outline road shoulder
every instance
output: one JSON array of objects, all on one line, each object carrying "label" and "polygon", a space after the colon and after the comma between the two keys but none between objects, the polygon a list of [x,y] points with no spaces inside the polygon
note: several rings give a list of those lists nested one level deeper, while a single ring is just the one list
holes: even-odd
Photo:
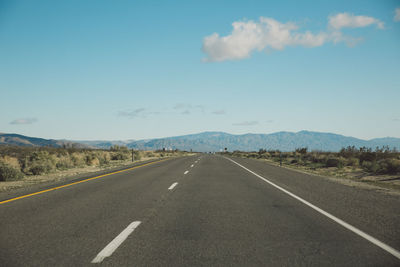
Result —
[{"label": "road shoulder", "polygon": [[92,171],[81,172],[70,175],[61,176],[57,177],[56,174],[49,174],[48,177],[44,176],[44,179],[34,183],[25,183],[21,186],[17,187],[11,187],[6,190],[0,191],[0,201],[12,198],[17,197],[39,191],[46,190],[52,188],[62,186],[71,183],[77,182],[94,177],[111,173],[125,170],[130,168],[164,160],[172,159],[178,157],[170,157],[168,158],[158,158],[142,160],[129,163],[117,166],[114,166],[102,169],[96,169]]}]

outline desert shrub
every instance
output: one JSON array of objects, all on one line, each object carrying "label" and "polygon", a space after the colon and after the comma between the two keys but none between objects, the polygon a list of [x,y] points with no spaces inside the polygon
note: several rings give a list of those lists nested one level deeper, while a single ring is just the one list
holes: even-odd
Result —
[{"label": "desert shrub", "polygon": [[326,156],[322,154],[318,153],[313,153],[311,158],[310,161],[314,163],[324,163],[325,165],[326,160]]},{"label": "desert shrub", "polygon": [[134,159],[136,160],[140,160],[142,157],[142,153],[139,151],[134,151]]},{"label": "desert shrub", "polygon": [[270,158],[271,156],[269,152],[265,152],[264,154],[263,152],[263,158]]},{"label": "desert shrub", "polygon": [[58,159],[57,157],[56,168],[60,170],[64,170],[69,168],[73,168],[74,167],[74,163],[70,155],[66,154],[68,155],[59,155]]},{"label": "desert shrub", "polygon": [[395,174],[400,173],[400,160],[394,159],[385,159],[378,162],[379,166],[379,172],[383,174]]},{"label": "desert shrub", "polygon": [[299,163],[299,160],[295,158],[288,161],[292,164],[296,164]]},{"label": "desert shrub", "polygon": [[251,158],[257,158],[258,156],[258,154],[254,153],[249,153],[248,157]]},{"label": "desert shrub", "polygon": [[75,153],[72,153],[71,157],[72,163],[73,161],[74,166],[79,167],[86,165],[86,158],[83,154],[78,152],[73,152]]},{"label": "desert shrub", "polygon": [[303,148],[299,148],[295,149],[295,152],[302,154],[306,154],[308,149],[309,148],[305,147]]},{"label": "desert shrub", "polygon": [[95,157],[91,159],[87,164],[90,166],[99,166],[100,164],[100,160],[96,157]]},{"label": "desert shrub", "polygon": [[29,172],[29,174],[38,175],[43,174],[49,172],[49,166],[47,164],[38,162],[33,162],[35,163],[32,163],[28,170]]},{"label": "desert shrub", "polygon": [[376,153],[369,151],[371,150],[365,150],[367,151],[362,151],[359,155],[360,164],[361,163],[365,162],[363,161],[368,161],[372,162],[376,160]]},{"label": "desert shrub", "polygon": [[293,154],[289,153],[282,153],[279,155],[277,156],[279,157],[283,157],[281,158],[285,159],[291,156],[298,157],[300,157],[301,154],[296,152],[292,153]]},{"label": "desert shrub", "polygon": [[326,165],[323,163],[315,163],[313,162],[309,164],[309,166],[312,170],[313,168],[314,170],[320,168],[322,168]]},{"label": "desert shrub", "polygon": [[342,157],[348,158],[355,157],[359,152],[359,150],[354,146],[349,146],[345,148],[342,148],[338,154]]},{"label": "desert shrub", "polygon": [[344,166],[345,162],[344,158],[332,156],[329,156],[326,160],[326,167],[336,167],[340,168]]},{"label": "desert shrub", "polygon": [[0,181],[5,181],[18,180],[23,178],[23,174],[20,170],[1,161],[0,162]]},{"label": "desert shrub", "polygon": [[268,152],[264,149],[259,149],[258,153],[261,155],[262,154]]},{"label": "desert shrub", "polygon": [[95,153],[90,153],[85,155],[85,161],[86,165],[91,166],[96,166],[100,165],[100,162]]},{"label": "desert shrub", "polygon": [[352,166],[355,167],[359,166],[359,159],[354,157],[350,157],[352,158],[348,158],[346,162],[347,167],[348,166]]},{"label": "desert shrub", "polygon": [[110,154],[106,152],[102,152],[102,153],[98,155],[98,157],[100,165],[105,165],[109,163],[111,159],[111,158]]},{"label": "desert shrub", "polygon": [[281,161],[280,157],[274,157],[272,158],[274,162],[280,162]]},{"label": "desert shrub", "polygon": [[149,151],[146,151],[145,153],[145,157],[155,157],[156,156],[153,152]]},{"label": "desert shrub", "polygon": [[372,161],[363,161],[362,164],[361,163],[363,169],[368,172],[376,173],[378,171],[379,167],[379,165],[374,161],[370,162]]},{"label": "desert shrub", "polygon": [[313,153],[309,153],[305,154],[302,156],[303,160],[304,160],[308,161],[313,162]]},{"label": "desert shrub", "polygon": [[260,159],[266,159],[270,158],[270,154],[268,152],[264,152],[262,153],[258,153],[258,154],[257,158]]},{"label": "desert shrub", "polygon": [[20,170],[21,168],[20,162],[19,162],[18,158],[14,157],[12,157],[5,155],[7,156],[5,156],[1,158],[0,157],[0,161],[1,161],[6,164],[16,169]]},{"label": "desert shrub", "polygon": [[46,151],[35,151],[29,156],[28,161],[24,161],[26,165],[24,169],[29,174],[38,175],[50,172],[56,168],[56,163],[54,157],[51,155]]},{"label": "desert shrub", "polygon": [[129,159],[130,156],[129,153],[120,151],[118,152],[116,152],[112,153],[111,158],[111,160],[125,160]]}]

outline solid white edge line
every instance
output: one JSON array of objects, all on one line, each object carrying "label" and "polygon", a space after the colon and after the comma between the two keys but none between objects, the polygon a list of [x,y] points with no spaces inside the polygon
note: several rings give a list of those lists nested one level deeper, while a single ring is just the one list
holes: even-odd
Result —
[{"label": "solid white edge line", "polygon": [[176,182],[172,184],[168,189],[168,190],[172,190],[174,187],[178,185],[178,183]]},{"label": "solid white edge line", "polygon": [[189,171],[186,170],[184,173],[185,174],[187,174]]},{"label": "solid white edge line", "polygon": [[138,221],[134,221],[126,228],[116,237],[102,250],[98,253],[98,255],[90,262],[93,263],[98,263],[102,262],[105,258],[111,256],[113,253],[125,240],[140,224],[142,222]]},{"label": "solid white edge line", "polygon": [[386,244],[353,226],[325,211],[296,195],[277,185],[247,168],[233,160],[225,157],[227,159],[259,178],[264,181],[294,198],[313,209],[325,216],[329,218],[349,230],[358,235],[391,254],[396,258],[400,259],[400,252]]}]

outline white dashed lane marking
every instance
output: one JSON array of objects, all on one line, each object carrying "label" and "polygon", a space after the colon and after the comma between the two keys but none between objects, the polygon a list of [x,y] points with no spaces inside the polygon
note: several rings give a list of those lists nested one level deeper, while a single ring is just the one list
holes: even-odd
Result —
[{"label": "white dashed lane marking", "polygon": [[173,183],[168,189],[169,190],[171,190],[175,188],[178,184],[177,182]]},{"label": "white dashed lane marking", "polygon": [[126,228],[116,237],[93,259],[91,263],[98,263],[102,262],[104,258],[109,257],[113,254],[113,253],[126,239],[140,224],[142,222],[138,221],[134,221]]}]

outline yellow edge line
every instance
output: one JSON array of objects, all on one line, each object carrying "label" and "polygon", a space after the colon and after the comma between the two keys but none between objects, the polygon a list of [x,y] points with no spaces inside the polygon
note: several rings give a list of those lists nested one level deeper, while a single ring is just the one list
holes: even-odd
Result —
[{"label": "yellow edge line", "polygon": [[164,161],[168,160],[169,159],[165,159],[157,161],[148,163],[147,163],[122,170],[109,173],[89,178],[75,182],[56,187],[28,194],[13,198],[6,200],[0,202],[0,204],[3,204],[17,200],[33,196],[51,191],[52,191],[63,188],[82,183],[107,176],[120,173],[131,170],[150,165]]}]

